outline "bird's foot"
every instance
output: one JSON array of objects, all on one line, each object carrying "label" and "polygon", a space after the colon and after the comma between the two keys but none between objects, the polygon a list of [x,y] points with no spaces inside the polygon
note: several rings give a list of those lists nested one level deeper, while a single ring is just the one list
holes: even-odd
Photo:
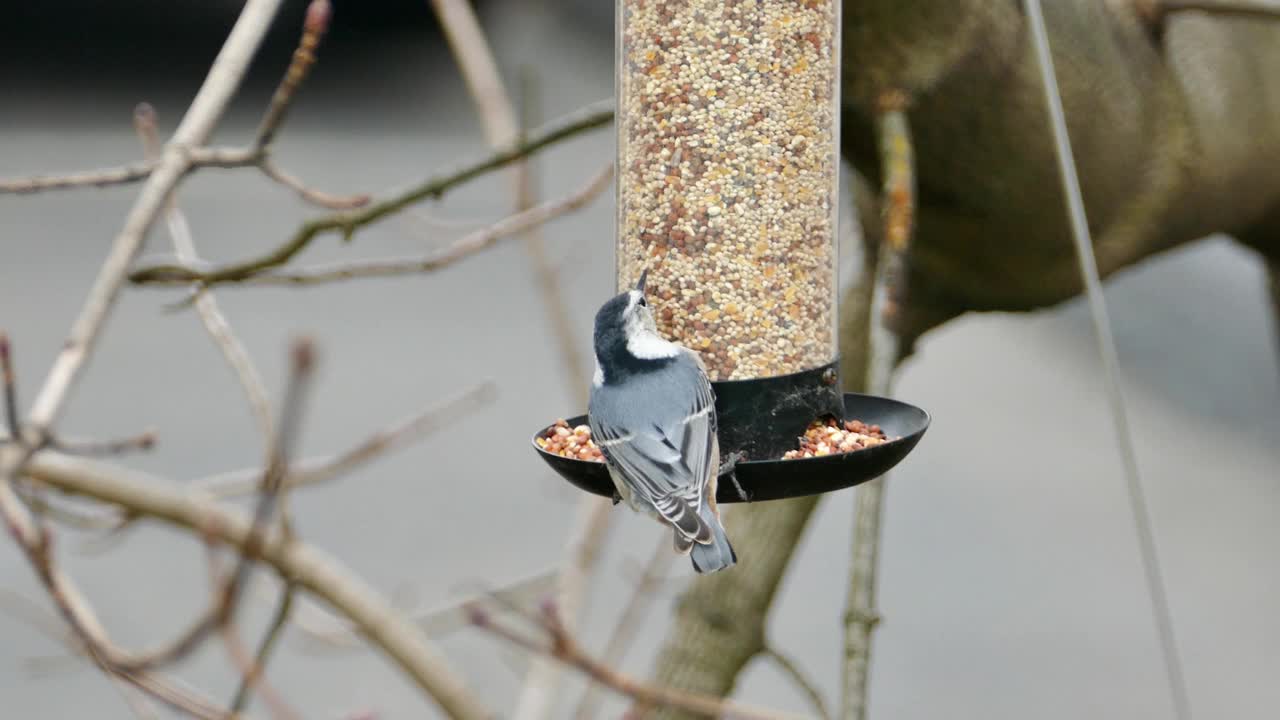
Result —
[{"label": "bird's foot", "polygon": [[740,499],[745,502],[750,502],[751,498],[742,487],[737,478],[735,470],[738,463],[744,460],[745,456],[743,452],[735,452],[730,454],[720,466],[717,474],[718,478],[727,476],[730,481],[736,490]]},{"label": "bird's foot", "polygon": [[727,456],[721,463],[716,476],[722,477],[733,473],[737,464],[745,459],[745,454],[739,451],[735,451]]}]

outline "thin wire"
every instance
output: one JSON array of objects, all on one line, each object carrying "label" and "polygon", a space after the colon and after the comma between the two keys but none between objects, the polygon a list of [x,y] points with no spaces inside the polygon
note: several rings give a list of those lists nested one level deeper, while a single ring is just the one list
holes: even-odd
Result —
[{"label": "thin wire", "polygon": [[1049,46],[1040,0],[1025,0],[1025,6],[1046,97],[1077,256],[1095,329],[1117,440],[1126,478],[1132,513],[1154,617],[1161,642],[1175,716],[1181,720],[1191,720],[1191,711],[1165,586],[1161,570],[1145,492],[1142,483],[1119,375],[1119,364],[1109,317],[1094,253]]}]

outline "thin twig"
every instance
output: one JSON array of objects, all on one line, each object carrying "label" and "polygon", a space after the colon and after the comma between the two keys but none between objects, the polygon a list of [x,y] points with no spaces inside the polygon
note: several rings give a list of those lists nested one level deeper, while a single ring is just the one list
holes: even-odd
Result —
[{"label": "thin twig", "polygon": [[2,389],[3,397],[4,416],[9,435],[16,440],[21,440],[20,422],[14,369],[9,338],[6,333],[0,330],[0,381],[3,385]]},{"label": "thin twig", "polygon": [[371,196],[363,193],[350,195],[337,195],[307,186],[301,179],[283,170],[267,155],[258,164],[259,170],[268,178],[294,191],[303,199],[315,205],[335,210],[348,210],[363,207],[371,201]]},{"label": "thin twig", "polygon": [[611,163],[585,185],[568,196],[516,213],[494,224],[464,236],[445,248],[424,257],[420,256],[337,263],[293,270],[249,274],[234,280],[227,281],[250,285],[313,285],[369,277],[387,277],[434,272],[450,266],[488,248],[502,239],[514,237],[524,231],[581,208],[595,198],[609,186],[613,171]]},{"label": "thin twig", "polygon": [[27,194],[55,190],[84,187],[104,187],[141,181],[150,176],[154,169],[154,163],[139,163],[132,165],[55,175],[44,175],[22,178],[0,179],[0,194]]},{"label": "thin twig", "polygon": [[[197,313],[209,336],[238,380],[262,436],[268,439],[274,436],[273,422],[264,384],[245,348],[235,335],[211,292],[202,292],[195,299]],[[199,254],[187,221],[176,201],[176,197],[171,197],[164,211],[167,227],[175,253],[182,262],[199,262]],[[161,151],[155,110],[148,104],[142,103],[134,111],[134,125],[147,157],[153,157]]]},{"label": "thin twig", "polygon": [[280,168],[271,158],[272,144],[284,120],[301,83],[305,80],[316,60],[316,53],[329,27],[333,11],[329,0],[312,0],[306,11],[302,35],[284,75],[273,94],[250,149],[257,157],[256,167],[268,178],[294,191],[303,199],[313,204],[335,210],[347,210],[366,206],[371,198],[368,194],[336,195],[309,187],[299,178]]},{"label": "thin twig", "polygon": [[[418,441],[464,416],[491,403],[496,396],[495,386],[488,380],[442,401],[403,421],[378,431],[340,454],[328,457],[310,458],[292,464],[284,482],[284,488],[290,489],[330,482],[388,453]],[[255,467],[221,473],[195,481],[192,486],[215,500],[255,493],[259,489],[262,470]],[[123,537],[123,530],[137,518],[114,513],[108,517],[83,518],[80,524],[85,529],[111,530],[110,538],[117,540]]]},{"label": "thin twig", "polygon": [[550,125],[521,142],[460,169],[426,181],[398,194],[359,210],[329,215],[306,222],[287,242],[263,256],[206,271],[181,265],[155,265],[139,269],[130,274],[129,279],[136,284],[185,285],[198,282],[207,285],[241,281],[283,265],[308,246],[314,238],[324,233],[339,232],[348,238],[358,229],[374,223],[425,199],[439,197],[450,189],[586,131],[607,125],[613,120],[612,101],[587,107]]},{"label": "thin twig", "polygon": [[240,684],[230,706],[231,712],[242,712],[246,707],[253,691],[259,684],[267,663],[273,650],[283,633],[283,629],[287,625],[294,605],[296,586],[293,582],[286,580],[280,595],[280,599],[266,632],[262,639],[249,668],[243,672]]},{"label": "thin twig", "polygon": [[[159,165],[158,157],[129,165],[55,175],[44,175],[22,178],[0,179],[0,194],[26,194],[54,190],[90,187],[101,187],[138,182],[149,178]],[[219,168],[232,169],[256,165],[261,158],[261,153],[245,148],[176,146],[175,150],[185,153],[188,157],[191,169],[200,168]]]},{"label": "thin twig", "polygon": [[471,620],[475,626],[526,650],[550,657],[566,666],[577,670],[592,680],[641,704],[652,707],[668,707],[716,718],[736,718],[740,720],[788,720],[801,717],[779,711],[756,708],[724,699],[647,684],[607,666],[586,654],[572,634],[567,631],[551,603],[545,606],[541,615],[533,619],[546,639],[530,637],[494,621],[493,617],[477,607],[472,613]]},{"label": "thin twig", "polygon": [[[279,720],[296,720],[300,716],[279,695],[276,691],[260,678],[260,669],[255,665],[255,661],[240,636],[237,624],[234,619],[229,618],[219,624],[217,630],[229,657],[243,679],[253,677],[255,687],[259,688],[269,707],[273,716]],[[205,541],[208,573],[211,587],[216,593],[230,582],[231,578],[223,573],[216,540],[206,536]],[[229,709],[230,714],[238,711]]]},{"label": "thin twig", "polygon": [[152,697],[180,713],[205,720],[244,720],[244,715],[229,713],[211,700],[200,695],[176,679],[168,679],[154,673],[141,672],[127,673],[118,674],[123,679],[138,687]]},{"label": "thin twig", "polygon": [[[905,268],[914,220],[915,177],[912,147],[906,115],[907,97],[892,91],[882,96],[876,119],[884,186],[882,194],[884,231],[878,258],[874,259],[875,277],[870,314],[874,330],[871,334],[871,364],[868,373],[868,393],[890,395],[893,371],[900,352],[895,320],[906,299]],[[840,716],[844,720],[864,720],[866,716],[872,635],[879,620],[876,604],[876,590],[885,478],[879,478],[858,488],[855,495],[854,526],[844,624],[844,651]]]},{"label": "thin twig", "polygon": [[[645,566],[635,585],[630,600],[615,622],[614,627],[600,660],[606,666],[617,667],[621,665],[627,651],[643,626],[643,618],[657,598],[655,588],[676,556],[672,551],[669,538],[664,536],[657,541]],[[574,714],[575,720],[592,720],[598,716],[602,699],[599,684],[589,684]]]},{"label": "thin twig", "polygon": [[67,632],[65,627],[58,617],[34,600],[7,588],[0,587],[0,608],[13,618],[33,627],[50,639],[73,650],[77,653],[82,653],[82,649],[76,646],[76,639]]},{"label": "thin twig", "polygon": [[137,435],[111,440],[90,440],[55,438],[49,440],[48,447],[66,454],[99,457],[120,455],[138,451],[147,451],[154,448],[157,438],[157,433],[153,430],[147,430]]},{"label": "thin twig", "polygon": [[[281,415],[277,425],[276,439],[271,444],[271,456],[261,482],[259,501],[254,513],[250,542],[242,550],[239,565],[234,574],[231,585],[224,590],[225,615],[229,617],[236,607],[237,596],[246,583],[253,564],[266,537],[268,528],[284,489],[284,481],[297,444],[308,386],[314,373],[315,349],[309,340],[296,341],[291,352],[291,370],[281,407]],[[286,532],[286,541],[291,533]]]},{"label": "thin twig", "polygon": [[[480,604],[488,612],[496,612],[512,603],[521,605],[535,602],[554,588],[556,572],[551,569],[521,579],[494,590],[477,591],[462,599],[424,610],[403,610],[404,614],[412,619],[419,628],[430,637],[438,637],[469,624],[468,610]],[[350,623],[338,620],[313,608],[302,607],[293,615],[293,623],[319,647],[345,649],[360,647],[358,629]],[[501,598],[501,604],[494,598]]]},{"label": "thin twig", "polygon": [[[584,605],[590,582],[602,556],[611,520],[611,503],[605,498],[588,497],[579,501],[573,526],[561,560],[556,591],[556,608],[565,607],[565,613],[556,617],[570,629],[576,627]],[[545,665],[551,658],[535,657],[525,677],[525,682],[513,717],[537,720],[552,715],[555,709],[555,700],[559,695],[560,663]]]},{"label": "thin twig", "polygon": [[[197,310],[208,332],[237,376],[264,435],[276,450],[270,438],[274,437],[274,427],[269,412],[265,389],[245,349],[232,332],[229,324],[219,310],[211,292],[203,292],[196,299]],[[231,707],[232,712],[242,712],[249,699],[252,688],[258,685],[268,655],[280,630],[274,625],[268,631],[254,661],[242,674],[242,681]],[[195,261],[198,256],[185,219],[174,202],[168,210],[170,232],[178,255],[188,261]],[[154,118],[153,114],[141,114],[138,126],[145,144],[154,146],[156,138]],[[227,621],[223,626],[223,636],[231,650],[240,640]],[[282,601],[285,618],[293,598],[293,584],[287,582]],[[278,716],[289,713],[287,708],[273,693],[269,698]],[[282,466],[281,472],[287,472],[287,467]],[[277,492],[284,493],[283,486]]]},{"label": "thin twig", "polygon": [[24,492],[18,487],[19,494],[34,512],[67,527],[82,531],[94,531],[111,530],[120,524],[123,518],[119,513],[112,510],[99,513],[90,513],[71,510],[52,503],[46,497],[34,493]]},{"label": "thin twig", "polygon": [[[293,464],[283,486],[290,489],[331,481],[390,452],[422,439],[461,417],[492,402],[496,396],[496,389],[492,382],[486,381],[432,406],[408,419],[377,432],[336,456]],[[222,474],[197,481],[193,487],[218,499],[247,494],[257,488],[261,470],[249,469]]]},{"label": "thin twig", "polygon": [[125,702],[140,720],[161,720],[156,709],[149,700],[146,694],[116,675],[108,675],[108,677]]},{"label": "thin twig", "polygon": [[[156,436],[155,430],[148,430],[138,435],[114,440],[69,440],[50,436],[45,438],[45,446],[69,454],[92,456],[102,456],[117,455],[140,450],[148,450],[155,446]],[[9,429],[10,437],[4,440],[21,440],[19,429],[20,421],[16,388],[14,386],[14,367],[12,361],[10,341],[5,333],[0,332],[0,379],[3,383],[4,411],[5,421]]]},{"label": "thin twig", "polygon": [[266,682],[256,675],[257,669],[254,657],[237,632],[235,623],[231,622],[220,626],[219,632],[225,647],[235,666],[243,679],[253,676],[255,685],[270,707],[272,716],[278,720],[297,720],[300,716]]},{"label": "thin twig", "polygon": [[[338,195],[308,187],[303,181],[280,168],[266,150],[250,148],[213,148],[172,146],[188,156],[190,169],[213,168],[230,169],[255,167],[267,178],[294,191],[303,199],[318,206],[336,210],[351,209],[366,206],[371,198],[368,194]],[[90,187],[103,187],[138,182],[149,178],[159,164],[155,160],[131,165],[58,175],[47,175],[23,178],[0,179],[0,194],[28,194],[46,191]]]},{"label": "thin twig", "polygon": [[[191,170],[206,168],[230,169],[255,167],[267,178],[294,191],[303,199],[318,206],[336,210],[346,210],[366,206],[372,198],[367,194],[337,195],[309,187],[302,180],[280,168],[266,151],[252,148],[231,148],[177,147],[189,157]],[[102,187],[139,182],[150,177],[158,163],[150,161],[131,165],[57,175],[46,175],[22,178],[0,179],[0,194],[29,194],[47,191],[91,187]]]},{"label": "thin twig", "polygon": [[[257,556],[283,576],[294,578],[300,588],[318,597],[343,616],[353,621],[370,643],[380,649],[451,716],[465,720],[491,717],[491,713],[483,706],[439,652],[401,613],[386,603],[373,589],[330,557],[300,541],[287,542],[276,532],[261,542]],[[244,515],[210,501],[204,494],[178,488],[174,483],[101,462],[45,452],[35,457],[23,468],[26,475],[63,493],[87,497],[211,537],[244,552],[251,545],[252,525]],[[0,463],[11,462],[17,448],[0,447]]]},{"label": "thin twig", "polygon": [[264,150],[269,148],[286,115],[295,94],[315,62],[315,53],[328,28],[333,11],[328,0],[311,0],[305,15],[303,33],[284,76],[274,92],[267,110],[256,134],[253,147]]},{"label": "thin twig", "polygon": [[766,644],[762,655],[772,661],[798,688],[813,708],[818,717],[824,720],[830,720],[831,715],[821,694],[817,687],[805,674],[796,661],[773,647]]}]

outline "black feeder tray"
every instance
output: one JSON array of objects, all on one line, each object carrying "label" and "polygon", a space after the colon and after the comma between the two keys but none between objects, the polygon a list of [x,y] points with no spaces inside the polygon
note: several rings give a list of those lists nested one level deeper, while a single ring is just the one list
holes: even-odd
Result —
[{"label": "black feeder tray", "polygon": [[[890,398],[838,391],[838,362],[826,366],[789,375],[751,380],[714,382],[722,460],[739,451],[747,458],[737,463],[733,475],[721,477],[717,490],[717,503],[765,501],[812,495],[848,488],[875,479],[892,469],[915,448],[930,424],[930,416],[921,408]],[[798,439],[813,420],[826,416],[878,425],[890,441],[852,452],[787,460],[780,459],[787,450],[796,449]],[[563,478],[583,491],[612,498],[615,488],[604,463],[565,457],[544,451],[535,441],[550,428],[544,426],[533,436],[532,443],[544,461]],[[587,423],[587,415],[566,419],[570,427]]]}]

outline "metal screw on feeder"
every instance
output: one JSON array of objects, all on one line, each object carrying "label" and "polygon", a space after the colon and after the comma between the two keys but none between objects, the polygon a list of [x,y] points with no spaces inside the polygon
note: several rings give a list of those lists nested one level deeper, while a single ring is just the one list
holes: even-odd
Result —
[{"label": "metal screw on feeder", "polygon": [[[617,47],[618,146],[617,287],[630,288],[647,269],[647,292],[661,336],[700,353],[715,391],[721,455],[742,454],[734,483],[719,483],[719,502],[777,499],[840,489],[878,477],[900,461],[918,443],[930,420],[924,411],[898,401],[840,392],[837,350],[837,222],[839,166],[840,0],[750,3],[698,0],[678,4],[636,0],[618,0]],[[856,451],[782,461],[814,420],[828,416],[880,425],[893,440]],[[547,452],[538,442],[546,429],[533,438],[544,460],[581,489],[609,496],[614,488],[602,463]],[[584,416],[570,419],[569,426],[585,424]]]}]

